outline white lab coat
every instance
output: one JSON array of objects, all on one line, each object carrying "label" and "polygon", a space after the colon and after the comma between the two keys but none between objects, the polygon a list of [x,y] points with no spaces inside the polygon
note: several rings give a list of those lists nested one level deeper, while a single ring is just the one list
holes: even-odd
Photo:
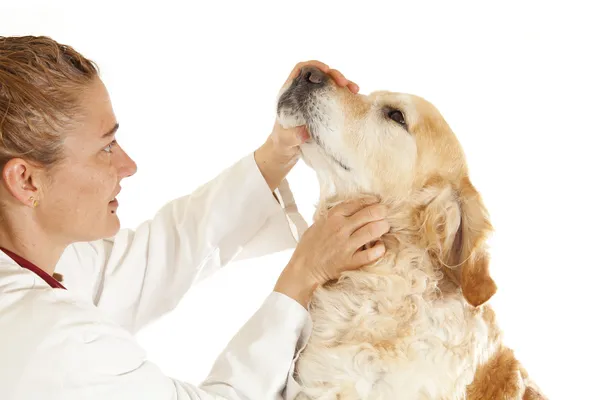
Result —
[{"label": "white lab coat", "polygon": [[[299,304],[285,295],[273,292],[222,352],[205,381],[192,383],[166,376],[149,360],[133,336],[144,325],[172,309],[195,281],[207,276],[233,259],[262,227],[269,224],[279,233],[273,239],[274,251],[297,244],[290,228],[302,230],[306,227],[287,188],[277,191],[279,202],[273,196],[256,165],[253,154],[249,154],[190,195],[172,201],[159,210],[153,219],[142,224],[134,231],[123,229],[112,239],[71,245],[64,253],[56,269],[65,276],[63,283],[68,290],[53,289],[34,273],[18,265],[0,251],[0,400],[142,400],[240,399],[267,400],[293,396],[294,386],[284,390],[287,381],[294,383],[291,374],[296,356],[305,344],[312,325],[307,311]],[[201,353],[189,357],[202,357]]]}]

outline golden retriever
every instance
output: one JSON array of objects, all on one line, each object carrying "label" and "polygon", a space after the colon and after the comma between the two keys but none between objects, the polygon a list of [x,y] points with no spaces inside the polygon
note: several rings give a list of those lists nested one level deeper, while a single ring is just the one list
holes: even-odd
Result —
[{"label": "golden retriever", "polygon": [[373,193],[390,207],[391,231],[382,237],[388,251],[383,258],[356,271],[344,273],[340,279],[317,288],[309,308],[313,324],[312,333],[295,366],[295,378],[302,390],[297,399],[329,399],[480,400],[545,399],[511,350],[504,345],[492,310],[486,303],[495,293],[497,288],[488,270],[489,257],[485,241],[492,228],[487,211],[479,194],[470,181],[465,156],[458,140],[440,113],[432,104],[415,95],[378,91],[365,96],[337,86],[330,77],[313,67],[304,67],[299,75],[282,87],[277,106],[278,121],[285,127],[307,124],[311,139],[301,147],[303,160],[316,172],[320,186],[320,198],[315,218],[324,218],[328,209],[343,200]]}]

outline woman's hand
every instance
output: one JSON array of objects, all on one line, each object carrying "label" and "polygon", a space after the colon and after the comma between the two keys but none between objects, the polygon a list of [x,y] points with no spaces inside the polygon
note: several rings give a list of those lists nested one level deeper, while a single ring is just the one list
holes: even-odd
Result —
[{"label": "woman's hand", "polygon": [[[300,145],[306,141],[309,136],[304,126],[285,129],[276,121],[274,125],[271,133],[264,144],[254,153],[255,160],[264,178],[272,191],[276,189],[298,160],[300,153]],[[342,73],[318,61],[300,62],[295,66],[284,85],[295,78],[303,67],[308,66],[314,66],[329,74],[340,87],[348,87],[353,93],[357,93],[359,88],[355,83],[346,79]]]},{"label": "woman's hand", "polygon": [[316,60],[311,60],[306,62],[301,62],[296,65],[290,74],[283,86],[286,86],[289,82],[297,77],[303,67],[309,66],[313,66],[320,69],[325,73],[331,76],[338,85],[342,87],[346,87],[347,86],[349,90],[355,94],[359,92],[359,86],[355,83],[349,80],[339,71],[335,69],[331,69],[328,65]]},{"label": "woman's hand", "polygon": [[370,248],[362,249],[364,245],[377,240],[391,229],[387,219],[387,208],[377,203],[377,198],[363,198],[342,203],[331,209],[326,217],[316,221],[303,235],[290,261],[280,276],[275,286],[275,291],[285,294],[294,299],[306,307],[312,294],[316,287],[339,277],[342,272],[359,268],[375,261],[383,256],[385,252],[385,246],[381,242]]},{"label": "woman's hand", "polygon": [[276,121],[273,127],[272,132],[267,140],[254,154],[257,165],[272,192],[279,186],[284,178],[298,161],[300,154],[300,145],[306,141],[309,136],[304,126],[285,129]]}]

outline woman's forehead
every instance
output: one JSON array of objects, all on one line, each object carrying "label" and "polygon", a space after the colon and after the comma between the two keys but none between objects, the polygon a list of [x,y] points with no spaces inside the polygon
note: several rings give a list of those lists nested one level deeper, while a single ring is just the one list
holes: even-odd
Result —
[{"label": "woman's forehead", "polygon": [[115,133],[118,128],[117,120],[113,110],[109,94],[106,88],[100,79],[96,79],[90,86],[86,88],[81,98],[81,114],[77,121],[72,133],[81,139],[106,140]]}]

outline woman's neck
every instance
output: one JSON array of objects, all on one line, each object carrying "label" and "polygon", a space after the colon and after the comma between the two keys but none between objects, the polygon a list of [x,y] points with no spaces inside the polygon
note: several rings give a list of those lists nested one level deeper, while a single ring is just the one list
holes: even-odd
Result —
[{"label": "woman's neck", "polygon": [[13,224],[9,221],[3,220],[0,226],[0,246],[14,253],[28,261],[52,276],[59,260],[66,247],[63,245],[58,245],[51,239],[47,233],[35,226],[19,225]]}]

